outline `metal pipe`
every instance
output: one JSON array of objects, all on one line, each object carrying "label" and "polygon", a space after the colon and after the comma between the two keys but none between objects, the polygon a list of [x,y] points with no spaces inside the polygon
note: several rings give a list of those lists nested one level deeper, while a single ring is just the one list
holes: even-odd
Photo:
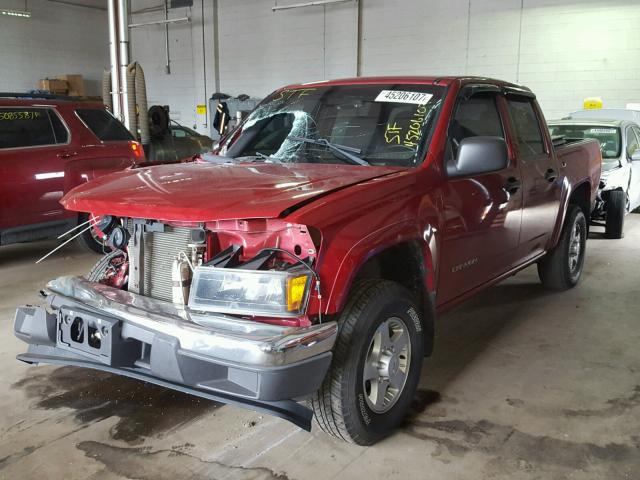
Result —
[{"label": "metal pipe", "polygon": [[169,43],[168,16],[168,0],[165,0],[164,5],[165,25],[164,23],[165,29],[165,40],[166,62],[166,74],[171,74],[170,59]]},{"label": "metal pipe", "polygon": [[129,28],[134,28],[152,25],[161,25],[174,23],[189,22],[191,17],[180,17],[180,18],[164,20],[150,21],[149,22],[133,23],[129,24]]},{"label": "metal pipe", "polygon": [[357,0],[357,30],[356,63],[356,76],[359,77],[362,75],[362,67],[363,33],[362,14],[363,16],[363,6],[362,4],[364,0]]},{"label": "metal pipe", "polygon": [[318,0],[316,1],[307,2],[303,3],[293,4],[278,6],[277,5],[272,7],[272,11],[276,11],[283,10],[306,7],[319,6],[342,3],[352,2],[354,0]]},{"label": "metal pipe", "polygon": [[[213,31],[214,39],[214,92],[221,92],[220,81],[219,68],[220,64],[219,43],[220,38],[219,33],[219,21],[218,0],[213,0],[213,23],[214,33]],[[207,101],[207,108],[208,106],[208,98]]]},{"label": "metal pipe", "polygon": [[121,115],[123,122],[127,128],[131,131],[132,127],[132,123],[129,110],[127,107],[128,92],[127,83],[127,69],[129,62],[129,33],[128,24],[129,4],[129,0],[118,0],[118,15],[117,19],[118,25],[118,46],[120,87]]},{"label": "metal pipe", "polygon": [[209,110],[207,88],[207,78],[206,55],[205,28],[205,19],[204,0],[201,0],[201,19],[202,37],[203,59],[203,70],[204,92],[204,103],[206,107],[204,126],[206,129],[208,126],[208,120]]},{"label": "metal pipe", "polygon": [[117,11],[118,9],[117,0],[108,0],[108,16],[109,38],[110,65],[111,83],[112,112],[116,118],[121,118],[120,86],[118,44]]}]

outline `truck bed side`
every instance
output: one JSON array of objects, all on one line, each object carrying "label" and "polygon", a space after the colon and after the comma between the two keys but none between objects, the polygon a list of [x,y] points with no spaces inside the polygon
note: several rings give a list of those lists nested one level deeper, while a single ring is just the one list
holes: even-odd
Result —
[{"label": "truck bed side", "polygon": [[564,183],[558,218],[548,249],[554,247],[559,240],[567,211],[570,202],[581,205],[588,219],[595,205],[600,178],[602,161],[600,147],[597,141],[592,139],[583,140],[569,142],[559,145],[554,145],[555,153]]},{"label": "truck bed side", "polygon": [[[600,147],[597,141],[592,139],[587,139],[578,141],[565,143],[555,148],[557,159],[563,171],[563,175],[567,177],[572,192],[580,185],[589,181],[590,189],[590,206],[593,208],[596,198],[601,172],[602,159]],[[587,215],[591,212],[584,212]]]}]

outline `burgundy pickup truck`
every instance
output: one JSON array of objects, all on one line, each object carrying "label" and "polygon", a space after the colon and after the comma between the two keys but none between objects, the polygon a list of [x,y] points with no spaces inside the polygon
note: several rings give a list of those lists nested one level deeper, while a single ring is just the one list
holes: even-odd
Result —
[{"label": "burgundy pickup truck", "polygon": [[61,201],[67,209],[101,215],[112,251],[100,260],[87,277],[59,277],[44,289],[45,306],[19,306],[15,319],[15,334],[29,344],[28,352],[17,357],[24,362],[74,365],[118,373],[203,397],[269,412],[310,430],[313,415],[326,433],[362,445],[377,441],[398,426],[407,412],[420,378],[423,357],[432,353],[435,315],[535,262],[543,285],[560,291],[577,285],[583,268],[589,216],[600,179],[601,152],[596,141],[584,140],[555,149],[533,93],[526,88],[486,78],[395,77],[341,80],[285,87],[268,96],[222,143],[214,162],[146,167],[108,175],[74,189]]}]

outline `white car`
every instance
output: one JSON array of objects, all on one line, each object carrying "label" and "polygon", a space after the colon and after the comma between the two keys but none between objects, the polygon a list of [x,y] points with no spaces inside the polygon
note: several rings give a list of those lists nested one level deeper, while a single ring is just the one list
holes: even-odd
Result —
[{"label": "white car", "polygon": [[[607,238],[623,238],[624,220],[626,214],[640,207],[640,127],[637,123],[627,120],[609,120],[582,118],[569,118],[561,120],[549,122],[549,129],[552,137],[563,137],[567,141],[588,138],[593,138],[599,141],[602,154],[602,172],[600,188],[600,200],[591,216],[593,221],[605,220],[605,234]],[[595,115],[600,111],[594,111]]]}]

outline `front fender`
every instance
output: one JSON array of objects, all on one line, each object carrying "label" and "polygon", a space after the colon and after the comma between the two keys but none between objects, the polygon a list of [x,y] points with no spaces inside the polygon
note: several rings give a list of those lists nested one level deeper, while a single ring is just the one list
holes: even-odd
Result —
[{"label": "front fender", "polygon": [[[369,259],[392,247],[411,242],[419,247],[422,259],[420,267],[423,272],[423,286],[426,294],[433,293],[435,285],[435,263],[431,245],[435,245],[435,240],[433,236],[435,229],[428,227],[429,238],[425,238],[416,227],[415,220],[406,219],[397,222],[381,226],[377,228],[348,246],[338,244],[333,245],[333,249],[345,251],[342,255],[331,255],[326,257],[337,260],[324,262],[320,270],[321,277],[329,280],[325,291],[328,297],[325,309],[326,314],[338,313],[342,310],[347,299],[353,283],[359,272]],[[343,238],[354,238],[347,235]]]}]

